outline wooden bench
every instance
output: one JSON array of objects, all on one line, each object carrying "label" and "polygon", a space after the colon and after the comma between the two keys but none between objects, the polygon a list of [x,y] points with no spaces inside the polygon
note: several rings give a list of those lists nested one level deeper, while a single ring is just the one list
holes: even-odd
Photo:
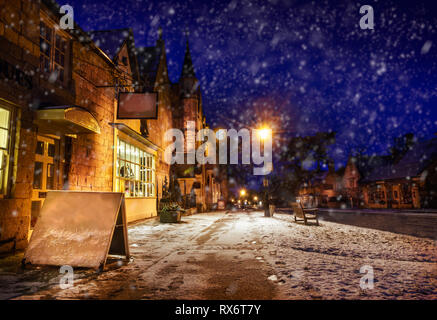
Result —
[{"label": "wooden bench", "polygon": [[294,214],[294,218],[295,222],[300,221],[304,221],[304,224],[307,225],[308,220],[316,220],[316,225],[319,225],[318,218],[317,216],[318,210],[317,208],[307,209],[302,207],[301,203],[295,202],[293,204],[292,202],[292,207]]}]

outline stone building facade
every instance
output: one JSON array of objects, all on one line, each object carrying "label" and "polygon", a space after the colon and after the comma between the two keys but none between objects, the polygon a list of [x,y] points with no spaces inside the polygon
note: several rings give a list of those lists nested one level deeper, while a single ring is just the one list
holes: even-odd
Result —
[{"label": "stone building facade", "polygon": [[0,106],[2,114],[2,138],[9,142],[2,147],[1,181],[3,185],[0,200],[0,251],[7,251],[13,248],[20,249],[25,247],[44,200],[47,190],[66,189],[71,190],[112,191],[113,149],[113,128],[108,124],[114,120],[115,89],[96,89],[99,84],[112,83],[114,76],[113,65],[92,42],[86,42],[84,32],[78,27],[68,32],[57,27],[60,18],[59,8],[49,1],[21,1],[2,1],[0,21],[0,33],[2,68],[3,72],[0,81]]},{"label": "stone building facade", "polygon": [[[154,47],[136,47],[132,31],[128,29],[86,33],[77,25],[71,30],[61,30],[58,24],[61,17],[58,4],[51,0],[20,0],[12,1],[0,0],[0,253],[26,247],[48,190],[110,191],[125,192],[128,220],[132,221],[155,216],[165,180],[169,180],[172,168],[164,161],[164,152],[167,142],[163,140],[165,131],[172,127],[182,128],[185,115],[194,113],[198,129],[205,127],[200,95],[195,98],[182,95],[187,82],[171,83],[168,76],[165,46],[161,33]],[[135,92],[146,92],[153,91],[158,93],[158,119],[139,120],[118,119],[117,113],[119,93],[124,91]],[[208,197],[210,203],[220,198],[218,182],[210,179],[207,187],[207,170],[205,166],[197,170],[194,179],[199,207],[203,210],[208,209],[206,193],[209,189],[214,190],[214,197]]]},{"label": "stone building facade", "polygon": [[[169,80],[165,43],[161,28],[158,34],[158,38],[154,46],[146,47],[135,46],[132,40],[133,36],[131,30],[126,29],[89,32],[92,39],[98,43],[104,52],[116,63],[123,60],[123,56],[129,57],[125,59],[128,63],[124,71],[132,81],[126,81],[135,92],[158,92],[158,114],[157,119],[144,120],[134,125],[132,120],[127,121],[117,120],[129,125],[157,146],[156,163],[156,188],[158,203],[162,195],[162,188],[166,181],[174,180],[179,188],[184,206],[191,211],[203,211],[214,207],[222,196],[220,191],[226,188],[222,181],[217,179],[218,171],[214,169],[215,165],[173,165],[172,167],[164,161],[165,148],[172,142],[164,139],[166,130],[176,128],[185,132],[185,143],[192,137],[188,136],[187,128],[189,123],[193,123],[195,133],[207,127],[203,110],[202,99],[199,82],[196,77],[187,39],[186,50],[181,75],[177,83],[173,83]],[[201,142],[197,141],[195,147],[199,146]],[[140,208],[135,208],[138,213]]]},{"label": "stone building facade", "polygon": [[1,0],[0,5],[0,127],[0,247],[9,250],[13,247],[22,248],[27,244],[27,229],[22,226],[30,225],[30,220],[33,166],[33,152],[36,142],[36,136],[32,116],[29,112],[33,104],[33,97],[38,91],[37,87],[39,79],[35,75],[39,66],[39,33],[37,27],[39,20],[39,5],[33,1],[11,1]]}]

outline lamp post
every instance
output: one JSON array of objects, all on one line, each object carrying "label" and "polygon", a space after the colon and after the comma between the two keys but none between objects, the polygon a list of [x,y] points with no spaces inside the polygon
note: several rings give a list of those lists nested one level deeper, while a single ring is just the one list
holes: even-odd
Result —
[{"label": "lamp post", "polygon": [[242,208],[243,207],[245,203],[244,204],[244,199],[242,198],[244,198],[246,194],[246,190],[245,189],[241,189],[240,192],[240,197],[239,204],[241,199]]},{"label": "lamp post", "polygon": [[263,179],[264,195],[263,203],[264,207],[264,214],[266,217],[270,216],[269,207],[269,199],[268,184],[269,186],[268,179],[266,178]]},{"label": "lamp post", "polygon": [[[271,217],[269,209],[270,203],[270,197],[268,188],[269,186],[269,182],[267,176],[264,176],[263,180],[264,194],[264,212],[266,217]],[[272,137],[272,131],[270,128],[266,127],[262,127],[262,128],[258,130],[258,134],[261,141],[264,141],[270,137]],[[268,163],[269,166],[270,164],[272,171],[273,169],[273,161],[272,163]]]}]

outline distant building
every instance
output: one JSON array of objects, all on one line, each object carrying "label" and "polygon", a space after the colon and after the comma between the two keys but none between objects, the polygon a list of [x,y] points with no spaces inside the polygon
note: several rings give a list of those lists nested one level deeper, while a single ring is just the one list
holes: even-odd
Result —
[{"label": "distant building", "polygon": [[341,175],[335,169],[333,165],[330,165],[328,171],[325,171],[318,174],[312,179],[303,184],[299,191],[299,199],[305,204],[310,206],[325,207],[336,206],[337,202],[338,191],[341,187]]},{"label": "distant building", "polygon": [[437,207],[437,137],[430,140],[416,143],[397,163],[391,163],[375,167],[369,171],[360,182],[365,207],[372,208],[416,208]]},{"label": "distant building", "polygon": [[358,159],[350,157],[346,166],[335,171],[331,165],[330,170],[318,174],[310,181],[302,185],[299,191],[299,198],[305,205],[334,208],[360,207],[365,208],[437,208],[437,137],[427,141],[418,142],[397,161],[393,162],[388,156],[375,156]]}]

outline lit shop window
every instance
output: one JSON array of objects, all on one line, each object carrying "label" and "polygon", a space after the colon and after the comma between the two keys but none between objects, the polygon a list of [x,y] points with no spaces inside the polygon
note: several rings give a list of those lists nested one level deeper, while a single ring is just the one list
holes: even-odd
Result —
[{"label": "lit shop window", "polygon": [[65,72],[65,60],[67,43],[65,39],[61,37],[58,33],[56,33],[55,29],[50,27],[44,22],[40,22],[40,68],[43,72],[51,74],[54,72],[57,76],[57,78],[60,82],[64,82]]},{"label": "lit shop window", "polygon": [[126,197],[155,197],[155,161],[154,156],[118,138],[117,139],[117,150],[116,173],[116,192],[124,192]]},{"label": "lit shop window", "polygon": [[0,195],[4,195],[7,189],[7,175],[9,159],[10,150],[9,149],[10,127],[10,111],[1,107],[0,108]]}]

